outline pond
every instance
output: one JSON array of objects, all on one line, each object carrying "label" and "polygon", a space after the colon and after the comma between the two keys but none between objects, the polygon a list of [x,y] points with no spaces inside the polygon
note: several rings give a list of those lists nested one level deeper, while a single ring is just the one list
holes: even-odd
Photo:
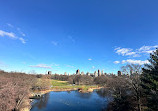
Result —
[{"label": "pond", "polygon": [[31,111],[106,111],[106,108],[108,104],[108,99],[101,90],[95,90],[94,92],[90,93],[81,93],[77,91],[73,91],[67,92],[66,91],[60,92],[51,92],[44,95],[43,98],[39,99],[35,99],[33,103],[32,102],[32,107]]}]

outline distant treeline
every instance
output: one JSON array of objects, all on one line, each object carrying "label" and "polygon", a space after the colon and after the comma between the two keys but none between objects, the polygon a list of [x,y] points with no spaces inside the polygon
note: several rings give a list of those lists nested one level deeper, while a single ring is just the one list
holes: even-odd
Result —
[{"label": "distant treeline", "polygon": [[[105,84],[107,81],[107,76],[103,75],[102,76],[94,77],[86,75],[69,75],[71,76],[65,75],[54,74],[52,75],[48,75],[46,76],[50,79],[60,80],[63,81],[67,81],[71,84],[80,85],[96,85],[94,84],[101,85],[105,85]],[[40,78],[47,75],[43,75],[41,74],[36,76],[38,77],[36,78]]]}]

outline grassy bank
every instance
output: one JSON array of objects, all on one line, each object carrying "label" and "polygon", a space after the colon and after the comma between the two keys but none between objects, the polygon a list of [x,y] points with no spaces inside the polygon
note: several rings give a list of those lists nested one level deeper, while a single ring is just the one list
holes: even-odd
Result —
[{"label": "grassy bank", "polygon": [[88,91],[90,88],[94,89],[99,87],[96,85],[74,85],[70,84],[66,81],[64,81],[52,80],[52,87],[53,85],[52,89],[62,89],[60,90],[65,89],[80,89],[84,91]]},{"label": "grassy bank", "polygon": [[52,86],[64,86],[71,85],[66,81],[62,81],[56,80],[52,80]]},{"label": "grassy bank", "polygon": [[[102,88],[97,86],[98,85],[77,85],[69,84],[68,81],[63,81],[55,80],[51,80],[51,85],[52,87],[50,89],[46,90],[41,90],[40,93],[43,94],[47,93],[51,91],[67,91],[78,90],[80,92],[84,93],[93,92],[94,89],[98,89]],[[36,90],[35,92],[34,90],[34,93],[38,93],[40,92]]]}]

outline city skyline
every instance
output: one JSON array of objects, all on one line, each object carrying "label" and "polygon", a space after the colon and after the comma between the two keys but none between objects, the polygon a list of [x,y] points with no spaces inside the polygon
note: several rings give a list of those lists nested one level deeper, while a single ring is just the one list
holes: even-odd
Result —
[{"label": "city skyline", "polygon": [[48,71],[52,71],[54,73],[64,74],[66,72],[71,74],[75,73],[76,69],[79,69],[85,73],[99,70],[108,73],[115,73],[116,75],[120,67],[129,63],[142,65],[146,63],[149,63],[147,59],[149,58],[151,52],[158,48],[158,17],[157,13],[158,9],[157,5],[158,1],[137,0],[131,1],[125,0],[121,1],[116,0],[114,5],[113,1],[95,1],[97,0],[86,1],[82,0],[78,1],[69,0],[65,1],[61,0],[31,1],[32,0],[22,1],[16,0],[12,1],[6,0],[0,3],[0,69],[7,71],[15,71],[28,73],[32,71],[44,74]]},{"label": "city skyline", "polygon": [[[95,77],[103,75],[112,74],[116,75],[116,74],[112,73],[106,73],[105,71],[105,74],[103,70],[101,71],[98,69],[97,71],[91,72],[87,72],[81,71],[80,73],[80,69],[77,69],[76,72],[70,74],[69,72],[65,72],[62,74],[56,73],[52,73],[52,71],[48,71],[44,74],[48,74],[48,75],[52,74],[56,75],[54,74],[63,75],[69,75],[67,76],[72,75],[89,75],[90,77],[90,75]],[[117,76],[119,72],[123,73],[120,71],[118,71],[117,70]],[[122,75],[121,73],[120,75]]]}]

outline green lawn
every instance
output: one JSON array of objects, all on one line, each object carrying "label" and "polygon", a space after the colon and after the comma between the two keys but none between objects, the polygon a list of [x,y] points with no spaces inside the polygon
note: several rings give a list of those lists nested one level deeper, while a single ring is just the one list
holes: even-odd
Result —
[{"label": "green lawn", "polygon": [[52,86],[64,86],[71,85],[66,81],[62,81],[56,80],[52,80]]},{"label": "green lawn", "polygon": [[93,86],[87,85],[74,85],[70,84],[66,81],[52,80],[52,83],[53,87],[51,88],[62,89],[68,89],[81,88],[84,90],[88,90],[88,88],[95,88],[99,86],[95,85]]}]

